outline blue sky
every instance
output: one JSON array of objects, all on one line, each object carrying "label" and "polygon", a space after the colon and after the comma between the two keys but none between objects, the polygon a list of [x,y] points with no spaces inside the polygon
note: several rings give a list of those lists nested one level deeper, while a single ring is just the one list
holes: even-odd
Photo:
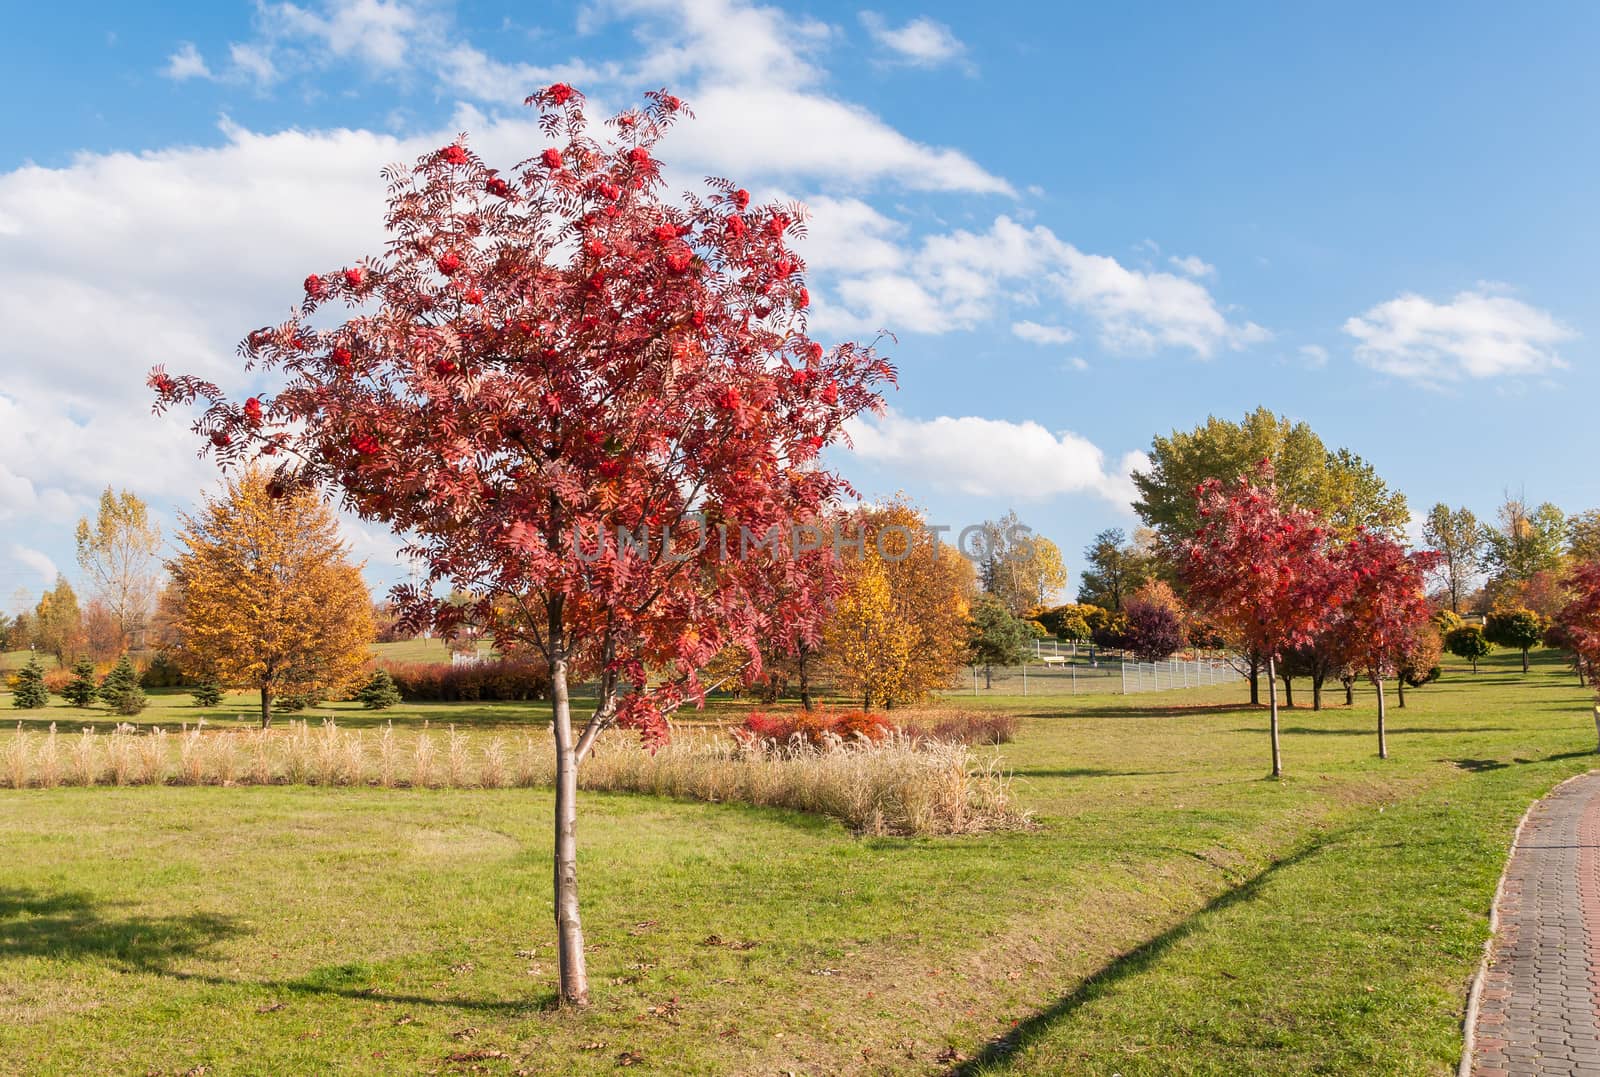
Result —
[{"label": "blue sky", "polygon": [[[465,128],[482,151],[510,162],[538,143],[518,103],[530,89],[563,77],[609,106],[667,84],[699,113],[661,151],[684,181],[713,172],[814,206],[809,257],[817,336],[831,340],[893,329],[903,388],[838,463],[867,495],[904,489],[957,528],[1014,507],[1079,565],[1079,550],[1101,526],[1133,527],[1125,474],[1152,435],[1267,404],[1365,456],[1421,510],[1440,499],[1490,513],[1506,488],[1577,510],[1594,507],[1595,283],[1599,10],[1588,4],[1103,5],[1049,4],[806,6],[628,0],[573,6],[415,0],[304,0],[303,4],[31,5],[13,14],[0,48],[0,83],[14,106],[0,116],[0,598],[71,566],[71,525],[107,482],[149,495],[169,522],[212,476],[178,423],[151,419],[141,377],[154,361],[249,387],[230,359],[236,339],[286,309],[304,273],[378,248],[379,166],[412,157]],[[350,530],[375,582],[393,576],[381,531]]]}]

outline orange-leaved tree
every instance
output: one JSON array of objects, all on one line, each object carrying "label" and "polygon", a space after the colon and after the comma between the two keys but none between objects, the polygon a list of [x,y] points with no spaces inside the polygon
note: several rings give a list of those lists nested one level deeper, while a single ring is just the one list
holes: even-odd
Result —
[{"label": "orange-leaved tree", "polygon": [[262,727],[270,725],[273,698],[289,693],[334,693],[352,684],[366,663],[374,633],[369,592],[339,535],[336,515],[312,490],[297,490],[275,497],[268,474],[253,467],[226,481],[221,496],[207,498],[199,515],[181,517],[180,554],[167,565],[173,577],[171,604],[175,654],[185,672],[213,677],[223,684],[259,691]]},{"label": "orange-leaved tree", "polygon": [[901,497],[863,507],[837,520],[829,540],[838,539],[844,591],[824,626],[823,653],[837,689],[862,700],[865,706],[915,703],[937,689],[949,687],[964,659],[967,614],[977,586],[975,568],[951,543],[940,542],[921,511]]}]

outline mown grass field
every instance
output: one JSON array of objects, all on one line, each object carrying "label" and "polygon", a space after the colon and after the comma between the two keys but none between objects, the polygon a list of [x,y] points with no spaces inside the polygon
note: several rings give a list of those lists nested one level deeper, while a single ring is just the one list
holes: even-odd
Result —
[{"label": "mown grass field", "polygon": [[[1461,1007],[1487,931],[1487,909],[1515,822],[1530,801],[1595,760],[1590,694],[1549,654],[1525,677],[1511,654],[1412,694],[1407,710],[1391,710],[1390,761],[1376,760],[1373,701],[1285,715],[1286,781],[1267,781],[1266,714],[1240,705],[1240,687],[1156,696],[983,700],[1026,716],[1020,739],[1002,749],[1042,826],[1030,832],[941,839],[859,839],[830,821],[785,812],[586,793],[580,815],[581,877],[596,1001],[586,1013],[555,1010],[549,894],[550,799],[546,791],[191,787],[0,790],[0,1072],[319,1073],[463,1072],[604,1073],[631,1066],[658,1073],[1449,1073],[1458,1057]],[[400,721],[509,723],[543,716],[527,704],[388,711]],[[193,713],[185,696],[160,700],[159,708]]]}]

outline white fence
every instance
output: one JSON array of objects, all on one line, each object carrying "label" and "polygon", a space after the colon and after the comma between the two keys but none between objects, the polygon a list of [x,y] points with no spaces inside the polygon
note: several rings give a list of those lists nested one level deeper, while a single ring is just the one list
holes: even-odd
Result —
[{"label": "white fence", "polygon": [[1142,663],[1125,659],[1115,652],[1110,655],[1094,652],[1084,644],[1074,656],[1071,644],[1060,644],[1061,651],[1051,654],[1051,641],[1043,641],[1039,660],[1022,666],[968,668],[967,683],[956,690],[975,694],[1038,696],[1108,694],[1125,694],[1227,685],[1245,680],[1244,675],[1227,658],[1177,659],[1155,663]]},{"label": "white fence", "polygon": [[1196,661],[1174,660],[1151,663],[1122,662],[1123,693],[1130,693],[1222,685],[1244,681],[1246,676],[1232,663],[1224,660],[1205,659]]}]

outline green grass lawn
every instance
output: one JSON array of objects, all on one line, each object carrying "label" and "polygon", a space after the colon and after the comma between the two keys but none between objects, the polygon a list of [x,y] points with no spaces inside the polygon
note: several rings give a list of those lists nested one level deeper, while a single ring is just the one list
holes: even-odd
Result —
[{"label": "green grass lawn", "polygon": [[[834,823],[789,812],[585,793],[580,816],[581,874],[595,1001],[586,1013],[554,1009],[549,885],[550,799],[547,792],[283,788],[106,788],[0,791],[0,1072],[317,1073],[463,1072],[606,1073],[631,1062],[661,1073],[1448,1073],[1456,1063],[1464,992],[1487,931],[1486,912],[1516,819],[1531,800],[1595,760],[1591,697],[1549,654],[1524,678],[1511,654],[1412,694],[1407,710],[1391,710],[1390,761],[1376,760],[1371,692],[1354,707],[1285,714],[1285,781],[1267,781],[1266,714],[1239,705],[1243,687],[1132,697],[982,699],[1025,716],[1021,737],[1003,750],[1042,825],[1032,832],[943,839],[857,839]],[[544,715],[534,704],[407,708],[401,718],[493,724]],[[157,702],[175,716],[187,696]]]}]

